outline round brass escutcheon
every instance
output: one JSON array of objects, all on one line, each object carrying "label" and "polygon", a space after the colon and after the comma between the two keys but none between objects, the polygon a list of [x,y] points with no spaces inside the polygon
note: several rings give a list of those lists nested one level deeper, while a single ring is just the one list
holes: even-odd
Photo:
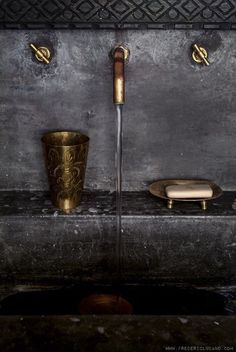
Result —
[{"label": "round brass escutcheon", "polygon": [[209,65],[208,58],[208,53],[206,49],[202,47],[198,46],[195,44],[193,47],[194,49],[192,53],[192,57],[195,62],[199,64],[201,64],[206,63],[204,64]]},{"label": "round brass escutcheon", "polygon": [[50,60],[51,54],[49,49],[45,47],[41,47],[37,48],[32,42],[30,45],[30,46],[34,52],[36,59],[40,62],[44,62],[45,64],[49,64],[50,62]]},{"label": "round brass escutcheon", "polygon": [[[42,53],[44,57],[48,60],[51,58],[51,54],[49,49],[45,47],[40,47],[39,46],[38,51]],[[36,57],[38,61],[43,62],[45,61],[42,57],[38,52],[36,52],[35,57]]]},{"label": "round brass escutcheon", "polygon": [[123,45],[118,45],[114,47],[111,52],[111,57],[113,57],[113,54],[115,50],[119,48],[123,50],[124,52],[124,57],[125,61],[128,61],[130,57],[130,52],[129,48]]}]

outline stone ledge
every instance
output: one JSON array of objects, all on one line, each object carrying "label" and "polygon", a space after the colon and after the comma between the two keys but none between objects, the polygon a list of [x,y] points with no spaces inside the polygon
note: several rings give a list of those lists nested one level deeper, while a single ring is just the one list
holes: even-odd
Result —
[{"label": "stone ledge", "polygon": [[[26,191],[0,191],[0,217],[8,216],[39,217],[76,217],[77,219],[81,217],[108,216],[115,216],[115,193],[103,192],[91,192],[85,191],[82,197],[81,204],[74,210],[70,214],[66,214],[52,206],[48,192],[34,191],[30,192]],[[232,207],[233,203],[236,198],[236,192],[224,192],[223,196],[210,202],[209,207],[207,211],[202,211],[198,203],[186,203],[176,202],[175,208],[171,210],[167,209],[164,201],[153,196],[148,192],[124,192],[122,197],[123,199],[123,216],[148,217],[148,216],[155,217],[163,216],[172,217],[178,216],[195,217],[200,217],[204,218],[213,216],[224,217],[236,217],[236,211]]]}]

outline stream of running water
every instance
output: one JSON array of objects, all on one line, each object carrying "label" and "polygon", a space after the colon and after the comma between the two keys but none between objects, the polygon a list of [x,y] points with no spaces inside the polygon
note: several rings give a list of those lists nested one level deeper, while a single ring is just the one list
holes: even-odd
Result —
[{"label": "stream of running water", "polygon": [[116,105],[117,117],[117,139],[116,162],[116,226],[116,257],[117,269],[118,281],[121,275],[122,265],[122,121],[122,105]]}]

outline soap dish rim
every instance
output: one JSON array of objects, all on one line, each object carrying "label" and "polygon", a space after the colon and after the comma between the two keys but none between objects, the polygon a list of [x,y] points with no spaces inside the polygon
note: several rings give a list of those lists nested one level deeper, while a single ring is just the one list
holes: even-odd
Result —
[{"label": "soap dish rim", "polygon": [[[162,199],[177,201],[188,202],[196,202],[209,201],[218,198],[223,195],[223,190],[215,183],[211,181],[202,179],[166,179],[162,180],[159,180],[152,183],[149,187],[149,192],[154,196],[158,197]],[[165,192],[165,188],[168,186],[173,185],[188,185],[190,184],[207,184],[212,188],[213,192],[213,193],[212,197],[204,198],[172,198],[167,196]]]}]

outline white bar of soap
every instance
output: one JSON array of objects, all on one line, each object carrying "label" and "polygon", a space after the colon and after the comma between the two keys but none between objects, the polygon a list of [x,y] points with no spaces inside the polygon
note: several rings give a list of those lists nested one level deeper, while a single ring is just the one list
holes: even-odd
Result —
[{"label": "white bar of soap", "polygon": [[167,197],[172,198],[211,198],[213,195],[213,191],[211,187],[207,184],[187,184],[185,185],[171,185],[166,187],[165,189]]}]

